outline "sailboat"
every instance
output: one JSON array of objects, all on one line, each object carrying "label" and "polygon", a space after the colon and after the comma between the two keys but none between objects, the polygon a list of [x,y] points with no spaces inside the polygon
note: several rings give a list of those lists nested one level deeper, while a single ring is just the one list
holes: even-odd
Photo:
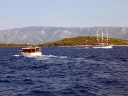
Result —
[{"label": "sailboat", "polygon": [[113,48],[111,44],[108,44],[108,32],[107,35],[107,42],[104,42],[103,39],[103,29],[102,32],[102,42],[99,42],[99,38],[98,35],[99,37],[98,31],[97,29],[97,43],[93,45],[93,48],[103,48],[108,49],[109,48]]}]

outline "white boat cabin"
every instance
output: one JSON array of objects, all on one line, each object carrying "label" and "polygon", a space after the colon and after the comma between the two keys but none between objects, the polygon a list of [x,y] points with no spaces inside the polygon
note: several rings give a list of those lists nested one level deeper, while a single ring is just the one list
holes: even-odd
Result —
[{"label": "white boat cabin", "polygon": [[25,48],[22,48],[21,53],[22,55],[28,57],[37,56],[41,56],[42,55],[41,51],[41,47],[29,47]]}]

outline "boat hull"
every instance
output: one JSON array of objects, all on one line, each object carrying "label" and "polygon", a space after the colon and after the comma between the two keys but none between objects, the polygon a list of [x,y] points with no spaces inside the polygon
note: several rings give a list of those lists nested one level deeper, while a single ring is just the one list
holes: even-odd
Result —
[{"label": "boat hull", "polygon": [[98,48],[109,49],[114,47],[111,46],[96,46],[92,47],[95,49]]},{"label": "boat hull", "polygon": [[40,52],[33,53],[23,52],[22,55],[26,57],[34,57],[41,56],[43,54]]}]

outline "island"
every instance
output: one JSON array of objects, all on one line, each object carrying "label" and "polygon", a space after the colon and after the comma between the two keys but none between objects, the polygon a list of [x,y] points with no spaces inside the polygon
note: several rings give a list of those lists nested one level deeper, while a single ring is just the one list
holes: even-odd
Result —
[{"label": "island", "polygon": [[[8,43],[0,43],[0,47],[19,47],[32,46],[47,47],[82,47],[91,46],[97,42],[97,37],[95,36],[78,36],[76,37],[66,38],[58,41],[52,42],[43,43],[35,45],[36,44],[28,44],[26,43],[22,44]],[[109,39],[108,43],[111,44],[113,44],[113,46],[128,46],[128,40],[122,40],[113,38],[109,38]],[[99,36],[99,42],[103,41],[102,40],[101,36],[100,38]],[[107,40],[106,36],[105,38],[104,36],[104,42],[108,41]]]}]

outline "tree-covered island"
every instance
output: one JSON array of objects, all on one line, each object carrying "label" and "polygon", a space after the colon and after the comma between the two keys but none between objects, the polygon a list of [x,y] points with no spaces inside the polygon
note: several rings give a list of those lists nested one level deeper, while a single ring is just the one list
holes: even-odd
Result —
[{"label": "tree-covered island", "polygon": [[[18,47],[33,46],[48,47],[59,47],[64,46],[64,47],[69,46],[73,47],[71,46],[91,46],[97,42],[97,37],[95,36],[78,36],[76,37],[66,38],[58,41],[45,43],[40,44],[36,45],[32,44],[25,44],[27,43],[21,44],[7,43],[0,43],[0,47]],[[116,46],[122,46],[120,45],[124,46],[123,45],[127,46],[128,44],[128,40],[123,40],[111,38],[109,38],[109,44],[114,44]],[[99,42],[101,42],[102,38],[100,36],[99,38]],[[106,42],[107,38],[105,36],[104,38],[104,42]]]}]

